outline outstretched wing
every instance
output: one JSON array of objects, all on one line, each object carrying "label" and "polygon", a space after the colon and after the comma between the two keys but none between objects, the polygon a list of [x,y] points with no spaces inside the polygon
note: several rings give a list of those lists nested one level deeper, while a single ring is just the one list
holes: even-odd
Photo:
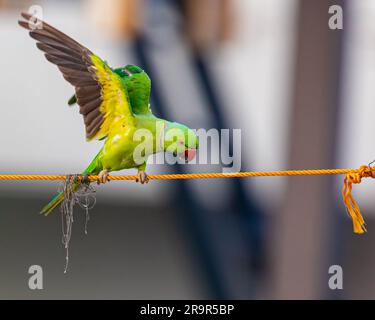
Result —
[{"label": "outstretched wing", "polygon": [[127,91],[120,76],[113,72],[111,68],[103,61],[89,50],[68,36],[44,22],[39,20],[36,22],[34,17],[26,13],[21,14],[26,21],[19,21],[20,25],[28,30],[31,37],[37,40],[37,47],[44,52],[47,60],[56,65],[62,73],[64,78],[75,87],[77,101],[80,108],[80,112],[83,116],[86,129],[86,136],[87,140],[100,139],[108,135],[109,130],[114,123],[120,120],[126,124],[132,124],[134,119]]}]

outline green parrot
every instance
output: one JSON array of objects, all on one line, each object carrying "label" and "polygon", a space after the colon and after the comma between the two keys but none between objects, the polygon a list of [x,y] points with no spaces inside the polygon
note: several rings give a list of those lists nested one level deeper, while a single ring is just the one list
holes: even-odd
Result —
[{"label": "green parrot", "polygon": [[[148,181],[146,170],[147,157],[158,152],[171,152],[188,162],[195,157],[199,142],[195,132],[184,125],[158,118],[151,113],[150,102],[151,82],[146,72],[134,65],[128,65],[121,68],[113,69],[104,61],[88,49],[57,29],[27,13],[22,13],[23,20],[19,21],[20,26],[28,29],[31,37],[37,41],[37,47],[44,52],[47,60],[55,64],[62,73],[64,78],[75,87],[75,94],[68,102],[69,106],[77,103],[84,120],[87,142],[95,139],[104,140],[104,145],[89,165],[83,172],[82,176],[98,175],[98,183],[104,183],[108,181],[109,172],[133,168],[138,169],[137,182],[144,183]],[[41,213],[48,215],[64,200],[64,194],[60,193],[42,209]],[[136,150],[148,139],[149,147],[144,148],[139,157],[135,157]],[[138,133],[145,129],[150,135],[140,140]]]}]

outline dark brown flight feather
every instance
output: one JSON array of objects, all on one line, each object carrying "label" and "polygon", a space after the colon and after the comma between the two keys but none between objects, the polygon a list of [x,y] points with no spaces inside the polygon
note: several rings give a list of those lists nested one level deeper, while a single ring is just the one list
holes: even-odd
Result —
[{"label": "dark brown flight feather", "polygon": [[56,65],[62,73],[64,78],[75,87],[77,102],[80,107],[80,112],[83,116],[86,129],[86,137],[89,139],[95,136],[104,120],[104,116],[100,111],[100,107],[102,103],[101,91],[102,89],[95,73],[96,69],[91,60],[92,52],[68,36],[43,21],[40,29],[38,23],[32,20],[33,16],[27,13],[20,14],[27,21],[18,21],[19,25],[28,30],[31,37],[37,41],[37,47],[44,52],[47,60]]}]

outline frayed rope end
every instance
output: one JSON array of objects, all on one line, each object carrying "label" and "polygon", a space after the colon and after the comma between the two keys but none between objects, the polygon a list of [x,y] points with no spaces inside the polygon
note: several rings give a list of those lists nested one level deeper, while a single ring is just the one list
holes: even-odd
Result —
[{"label": "frayed rope end", "polygon": [[346,207],[347,211],[353,222],[353,227],[354,233],[358,234],[362,234],[367,231],[365,226],[365,222],[361,213],[358,205],[354,199],[352,195],[352,184],[361,184],[362,178],[368,177],[375,178],[375,168],[368,166],[361,166],[357,171],[347,174],[344,180],[344,184],[342,194],[344,203]]}]

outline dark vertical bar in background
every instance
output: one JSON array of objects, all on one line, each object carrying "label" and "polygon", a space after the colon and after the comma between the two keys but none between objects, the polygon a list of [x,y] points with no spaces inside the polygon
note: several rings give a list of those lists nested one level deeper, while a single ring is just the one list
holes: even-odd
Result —
[{"label": "dark vertical bar in background", "polygon": [[[236,214],[235,218],[246,236],[249,260],[250,262],[250,272],[254,272],[255,275],[262,271],[265,265],[265,256],[264,217],[260,207],[253,196],[250,190],[246,190],[243,179],[234,179],[228,182],[230,198],[229,208]],[[227,106],[222,102],[218,93],[220,89],[217,85],[210,67],[209,57],[192,45],[192,67],[195,73],[202,95],[205,100],[205,105],[212,117],[213,126],[219,130],[221,129],[230,128],[230,124],[226,120],[224,116]],[[186,17],[186,0],[179,0],[177,1],[169,0],[179,11],[182,15]],[[247,170],[250,166],[248,160],[241,158],[242,170]],[[229,151],[232,156],[233,153],[233,144],[231,140],[229,143]]]},{"label": "dark vertical bar in background", "polygon": [[[224,282],[221,277],[217,265],[216,266],[213,250],[210,248],[213,247],[212,241],[206,233],[203,226],[200,222],[199,215],[204,215],[205,210],[201,205],[194,197],[188,185],[187,180],[171,181],[175,185],[176,195],[175,201],[176,207],[181,208],[183,215],[182,217],[186,226],[192,234],[194,250],[197,254],[200,261],[203,272],[209,288],[209,298],[218,299],[228,299],[229,297]],[[140,66],[146,70],[153,82],[153,89],[151,94],[152,106],[153,110],[155,110],[157,115],[163,118],[169,118],[166,106],[166,102],[163,98],[158,83],[156,73],[153,66],[148,58],[147,51],[149,49],[146,37],[141,34],[139,34],[134,41],[134,50]],[[170,168],[177,173],[184,173],[182,166],[174,166]]]},{"label": "dark vertical bar in background", "polygon": [[[336,74],[336,89],[335,93],[336,113],[336,125],[332,134],[334,141],[335,148],[332,151],[332,161],[334,167],[338,167],[339,160],[338,155],[339,151],[337,146],[340,146],[340,138],[339,134],[341,130],[342,123],[343,97],[343,84],[347,79],[346,74],[347,56],[347,52],[345,52],[345,44],[347,41],[350,17],[350,12],[348,7],[347,0],[341,0],[331,4],[339,5],[343,8],[344,26],[343,30],[331,30],[329,31],[335,35],[334,40],[340,52],[336,62],[337,73]],[[323,264],[323,272],[327,272],[330,265],[338,264],[342,266],[344,259],[344,253],[342,228],[350,226],[351,222],[347,224],[342,223],[345,218],[345,208],[342,202],[337,200],[341,200],[341,194],[338,194],[340,190],[336,189],[335,184],[332,184],[331,193],[331,205],[332,209],[330,217],[332,226],[329,236],[330,245],[328,247],[327,259],[325,264]],[[334,299],[342,298],[342,290],[331,290],[327,287],[322,289],[323,298]]]},{"label": "dark vertical bar in background", "polygon": [[[230,182],[231,202],[231,207],[235,213],[238,213],[239,224],[245,229],[244,231],[247,236],[249,252],[250,264],[252,271],[259,272],[263,269],[265,253],[264,248],[264,239],[263,216],[259,207],[251,193],[246,190],[242,179],[232,179]],[[193,55],[193,66],[196,72],[204,96],[206,100],[206,105],[213,116],[213,124],[218,129],[230,128],[229,124],[223,116],[225,107],[216,93],[217,90],[215,84],[210,68],[203,55],[196,51]],[[249,164],[248,160],[241,159],[242,170],[246,171]],[[232,156],[233,153],[233,145],[231,140],[229,146],[229,151]]]},{"label": "dark vertical bar in background", "polygon": [[[289,140],[290,144],[290,157],[288,167],[293,169],[314,168],[330,168],[334,166],[335,140],[338,117],[338,81],[340,74],[341,44],[342,40],[340,30],[330,30],[328,26],[329,15],[328,10],[331,4],[342,4],[342,1],[312,0],[301,0],[299,2],[294,93],[292,99],[292,120]],[[314,177],[294,177],[288,180],[285,203],[280,213],[279,223],[275,229],[278,233],[277,240],[278,245],[275,249],[276,283],[277,283],[276,298],[291,298],[308,299],[321,297],[322,292],[327,290],[328,270],[324,270],[331,245],[329,233],[333,226],[333,220],[330,216],[335,213],[331,200],[334,177],[330,176],[318,176]]]}]

